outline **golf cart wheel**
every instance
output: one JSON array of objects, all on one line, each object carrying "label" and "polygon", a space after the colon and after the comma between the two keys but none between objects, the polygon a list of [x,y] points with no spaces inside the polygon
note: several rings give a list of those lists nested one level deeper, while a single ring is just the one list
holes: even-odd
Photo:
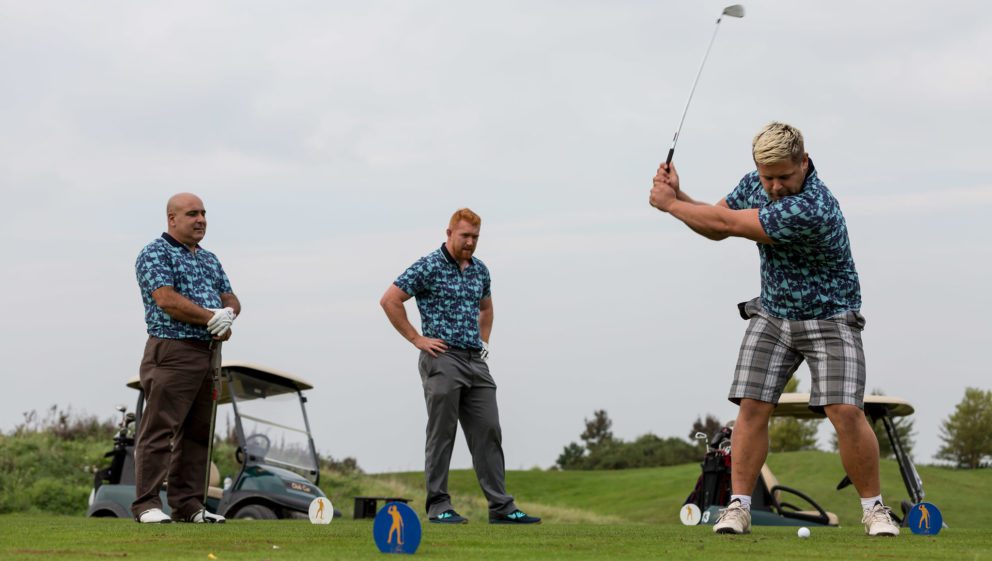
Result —
[{"label": "golf cart wheel", "polygon": [[265,506],[256,504],[252,504],[243,507],[238,510],[233,517],[235,519],[260,520],[275,520],[279,518],[273,510]]}]

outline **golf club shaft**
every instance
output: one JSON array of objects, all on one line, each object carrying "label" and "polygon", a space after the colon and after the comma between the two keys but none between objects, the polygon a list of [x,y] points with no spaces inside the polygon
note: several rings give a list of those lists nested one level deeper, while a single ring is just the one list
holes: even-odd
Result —
[{"label": "golf club shaft", "polygon": [[214,341],[212,346],[211,363],[212,389],[212,400],[208,441],[207,459],[204,490],[203,503],[205,509],[209,495],[209,487],[212,463],[212,456],[214,440],[215,422],[220,389],[221,361],[221,352],[222,342],[218,341]]},{"label": "golf club shaft", "polygon": [[666,168],[672,161],[675,147],[682,127],[685,120],[690,103],[702,72],[704,66],[716,37],[722,17],[722,15],[716,21],[716,26],[708,46],[706,50],[694,80],[687,100],[677,129],[673,137],[672,143],[669,150],[666,161]]}]

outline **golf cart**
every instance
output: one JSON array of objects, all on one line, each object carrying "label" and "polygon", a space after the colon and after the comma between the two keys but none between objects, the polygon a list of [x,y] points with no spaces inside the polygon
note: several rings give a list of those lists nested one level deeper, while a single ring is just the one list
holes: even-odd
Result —
[{"label": "golf cart", "polygon": [[[221,367],[220,386],[217,401],[219,408],[230,404],[238,444],[235,455],[240,470],[234,478],[226,477],[222,488],[219,472],[211,456],[206,508],[210,511],[233,519],[307,519],[310,502],[315,498],[325,496],[319,487],[319,464],[306,412],[307,398],[300,393],[313,387],[309,382],[288,373],[244,362],[224,361]],[[117,407],[123,416],[113,449],[104,456],[110,458],[110,465],[96,473],[86,516],[132,518],[130,507],[135,498],[134,438],[141,419],[145,396],[137,376],[127,381],[128,387],[138,390],[137,404],[134,413],[126,412],[123,406]],[[164,488],[161,493],[164,512],[170,513]]]},{"label": "golf cart", "polygon": [[[809,496],[796,489],[780,485],[766,463],[762,468],[752,496],[752,525],[793,526],[838,526],[838,516],[825,510]],[[732,426],[726,426],[711,438],[702,466],[702,471],[695,488],[683,504],[693,504],[700,509],[702,524],[714,524],[719,514],[719,510],[729,503],[731,491],[730,486],[731,455],[730,440]],[[903,399],[887,396],[870,395],[865,397],[864,409],[870,423],[882,423],[899,467],[901,475],[910,498],[902,502],[903,517],[896,517],[900,523],[914,504],[922,501],[924,497],[922,482],[911,459],[905,451],[892,418],[911,415],[915,409]],[[801,419],[824,419],[826,415],[809,409],[809,393],[784,393],[771,416]],[[802,500],[809,506],[803,510],[782,498],[787,494]],[[838,491],[852,483],[846,475],[837,486]],[[698,433],[696,438],[708,438],[704,434]]]}]

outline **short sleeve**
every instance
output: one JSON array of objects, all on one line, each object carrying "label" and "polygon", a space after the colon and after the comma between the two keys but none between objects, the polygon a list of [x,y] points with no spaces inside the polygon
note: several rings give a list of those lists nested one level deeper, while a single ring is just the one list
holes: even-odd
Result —
[{"label": "short sleeve", "polygon": [[147,246],[140,252],[135,265],[137,280],[140,288],[144,291],[151,293],[164,286],[176,286],[173,274],[169,255],[165,252],[157,250],[154,246]]},{"label": "short sleeve", "polygon": [[431,269],[430,264],[426,257],[420,259],[412,265],[394,281],[395,285],[409,295],[415,297],[425,291],[428,287],[428,282]]},{"label": "short sleeve", "polygon": [[836,205],[825,204],[824,199],[800,196],[784,197],[759,209],[759,220],[766,234],[777,243],[813,243],[829,236],[835,227],[837,218]]},{"label": "short sleeve", "polygon": [[217,281],[217,289],[219,294],[223,294],[234,293],[232,288],[228,277],[222,266],[219,261],[217,263],[219,275]]},{"label": "short sleeve", "polygon": [[491,298],[491,277],[488,268],[484,266],[483,270],[482,281],[482,299]]},{"label": "short sleeve", "polygon": [[753,174],[747,174],[742,178],[738,184],[725,198],[728,207],[733,210],[739,210],[753,208],[751,201],[752,195],[755,187],[754,183],[756,179]]}]

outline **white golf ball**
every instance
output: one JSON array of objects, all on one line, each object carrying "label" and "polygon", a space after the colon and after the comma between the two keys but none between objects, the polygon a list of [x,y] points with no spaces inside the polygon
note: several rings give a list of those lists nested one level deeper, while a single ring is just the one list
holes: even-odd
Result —
[{"label": "white golf ball", "polygon": [[801,527],[800,529],[799,527],[797,534],[799,538],[803,538],[804,539],[809,537],[810,535],[810,531],[809,529],[805,527]]}]

